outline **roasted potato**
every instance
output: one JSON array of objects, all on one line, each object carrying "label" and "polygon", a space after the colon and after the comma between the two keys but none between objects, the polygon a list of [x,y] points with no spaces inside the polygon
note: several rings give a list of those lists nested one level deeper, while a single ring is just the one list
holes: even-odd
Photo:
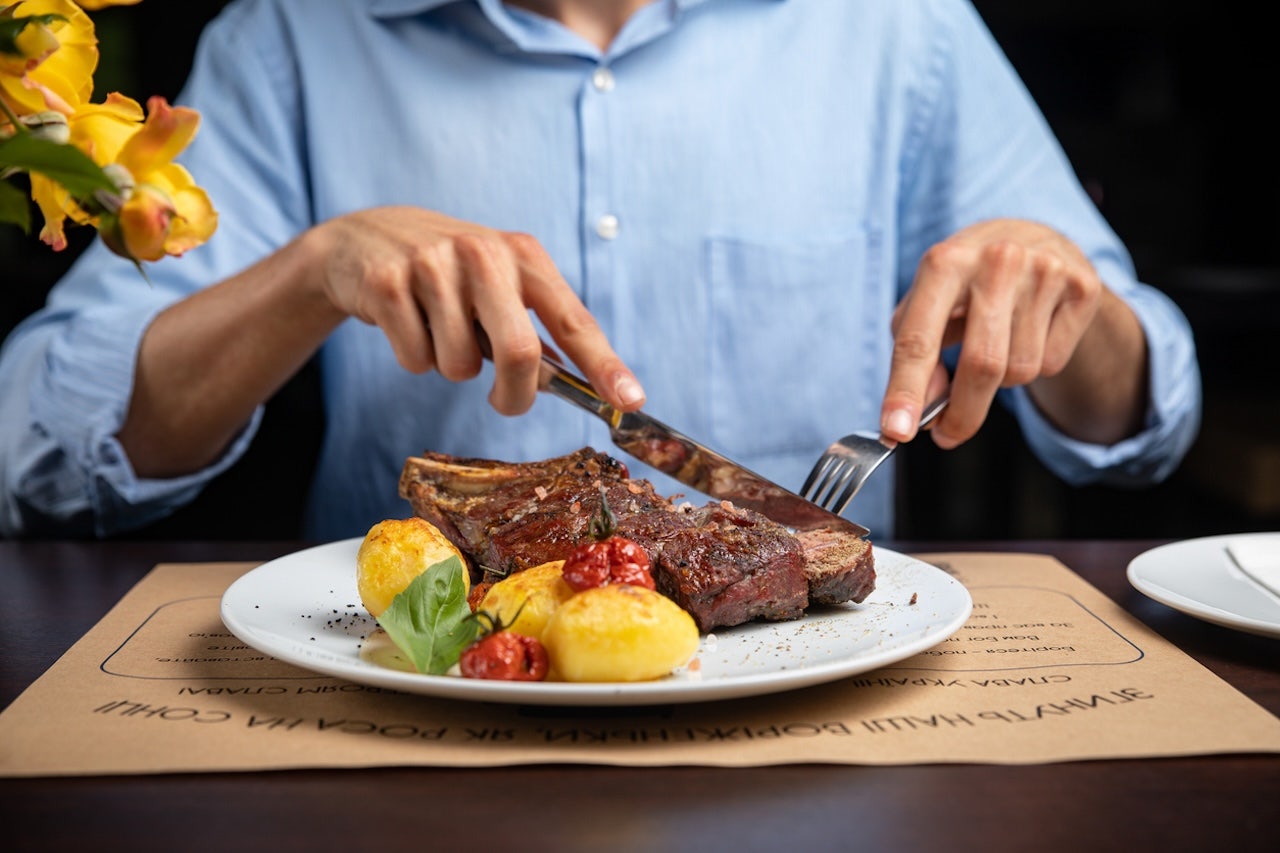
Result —
[{"label": "roasted potato", "polygon": [[557,608],[574,594],[574,590],[562,579],[561,572],[564,560],[557,560],[514,573],[493,585],[485,594],[478,608],[509,627],[512,632],[540,639],[547,623]]},{"label": "roasted potato", "polygon": [[[390,605],[393,599],[419,575],[432,566],[452,556],[458,557],[466,567],[464,555],[432,524],[419,516],[405,519],[391,519],[378,522],[367,533],[357,553],[357,589],[363,605],[376,618]],[[463,571],[464,583],[470,588],[468,573]]]},{"label": "roasted potato", "polygon": [[690,660],[698,648],[699,633],[691,616],[668,598],[652,590],[636,586],[611,584],[578,592],[558,607],[543,632],[542,640],[550,659],[553,676],[571,682],[633,682],[663,677]]}]

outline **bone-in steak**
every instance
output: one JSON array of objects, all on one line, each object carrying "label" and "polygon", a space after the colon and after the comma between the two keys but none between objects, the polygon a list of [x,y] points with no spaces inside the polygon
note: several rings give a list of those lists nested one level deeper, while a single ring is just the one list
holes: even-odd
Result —
[{"label": "bone-in steak", "polygon": [[690,613],[702,632],[758,619],[782,620],[800,617],[810,603],[860,602],[875,588],[872,549],[867,541],[832,529],[797,535],[757,513],[722,502],[696,507],[658,495],[647,480],[630,478],[624,464],[606,454],[587,448],[568,455],[530,464],[461,458],[430,452],[406,460],[399,491],[416,513],[432,522],[471,559],[478,577],[508,574],[564,557],[588,535],[591,518],[599,512],[602,486],[619,534],[638,542],[650,553],[657,588]]}]

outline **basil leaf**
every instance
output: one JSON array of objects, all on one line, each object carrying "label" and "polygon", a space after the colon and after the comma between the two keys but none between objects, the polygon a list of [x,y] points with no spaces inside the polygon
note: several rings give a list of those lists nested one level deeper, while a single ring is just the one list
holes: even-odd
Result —
[{"label": "basil leaf", "polygon": [[465,567],[455,555],[434,565],[414,579],[390,604],[376,620],[400,650],[406,654],[419,672],[430,674],[443,674],[458,660],[462,652],[477,636],[480,626],[471,616],[463,574]]}]

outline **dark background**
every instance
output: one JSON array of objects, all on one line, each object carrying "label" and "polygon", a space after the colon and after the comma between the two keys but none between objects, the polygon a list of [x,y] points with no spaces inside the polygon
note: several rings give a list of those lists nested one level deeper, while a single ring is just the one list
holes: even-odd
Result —
[{"label": "dark background", "polygon": [[[1280,328],[1279,175],[1272,125],[1279,71],[1272,33],[1253,4],[1233,2],[1191,6],[1122,0],[979,0],[975,4],[1038,101],[1094,200],[1132,251],[1141,277],[1165,290],[1187,313],[1196,333],[1205,385],[1204,427],[1186,463],[1164,484],[1137,491],[1095,487],[1073,489],[1059,483],[1026,451],[1009,416],[997,411],[977,439],[949,454],[920,441],[900,455],[899,538],[915,539],[1050,538],[1173,538],[1280,527],[1280,403],[1274,346]],[[129,537],[293,538],[322,424],[314,370],[309,368],[269,404],[264,426],[249,455],[176,517]],[[118,89],[141,100],[154,93],[174,100],[185,78],[200,28],[226,3],[222,0],[154,1],[93,13],[104,57],[96,78],[99,94]],[[71,228],[69,251],[56,254],[11,227],[0,228],[0,336],[43,302],[44,294],[94,232]]]}]

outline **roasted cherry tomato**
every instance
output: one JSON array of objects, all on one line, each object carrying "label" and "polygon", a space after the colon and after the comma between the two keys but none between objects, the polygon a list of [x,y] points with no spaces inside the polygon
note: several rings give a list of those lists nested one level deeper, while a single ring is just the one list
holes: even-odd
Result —
[{"label": "roasted cherry tomato", "polygon": [[584,543],[577,546],[566,560],[562,569],[562,577],[575,592],[610,584],[627,584],[655,589],[655,583],[651,571],[651,563],[648,553],[638,543],[620,536],[614,535],[603,540]]},{"label": "roasted cherry tomato", "polygon": [[458,660],[463,677],[497,680],[540,681],[546,677],[549,667],[549,660],[546,650],[538,639],[506,630],[501,630],[483,636],[464,650]]},{"label": "roasted cherry tomato", "polygon": [[655,589],[650,557],[643,547],[634,541],[615,534],[615,519],[609,507],[605,488],[601,483],[599,512],[591,521],[590,528],[591,540],[577,545],[564,562],[561,573],[564,581],[577,592],[610,584],[627,584]]}]

